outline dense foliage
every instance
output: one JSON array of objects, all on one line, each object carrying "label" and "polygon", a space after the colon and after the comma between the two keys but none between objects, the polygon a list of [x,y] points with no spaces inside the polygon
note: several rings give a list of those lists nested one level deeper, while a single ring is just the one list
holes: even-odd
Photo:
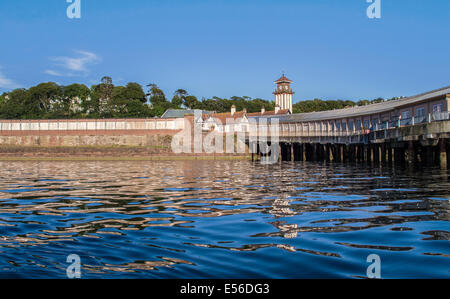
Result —
[{"label": "dense foliage", "polygon": [[[267,111],[274,110],[274,102],[261,99],[254,99],[247,97],[232,97],[228,99],[216,97],[209,99],[204,98],[200,100],[183,89],[178,89],[174,94],[171,100],[167,99],[163,91],[155,84],[148,84],[146,93],[140,84],[132,82],[124,86],[116,86],[110,77],[103,77],[100,84],[89,87],[77,83],[66,86],[61,86],[53,82],[43,83],[28,89],[18,89],[0,95],[0,119],[37,119],[96,118],[124,118],[147,117],[159,117],[168,109],[181,109],[186,108],[220,112],[229,112],[233,104],[239,112],[245,108],[249,113],[259,112],[263,106]],[[358,102],[338,100],[334,101],[325,101],[318,99],[298,102],[294,105],[293,112],[298,113],[338,109],[360,105],[364,105],[384,101],[380,98],[372,101],[362,100]]]}]

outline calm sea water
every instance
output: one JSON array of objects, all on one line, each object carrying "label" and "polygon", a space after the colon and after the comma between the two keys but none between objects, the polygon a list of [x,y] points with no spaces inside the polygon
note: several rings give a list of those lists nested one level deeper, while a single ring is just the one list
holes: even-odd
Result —
[{"label": "calm sea water", "polygon": [[381,274],[383,278],[450,278],[450,172],[436,168],[417,169],[381,168],[362,165],[337,165],[318,163],[289,163],[267,166],[244,161],[177,161],[169,162],[0,162],[0,278],[66,278],[67,256],[74,253],[80,256],[82,265],[82,278],[353,278],[366,277],[368,254],[378,254],[381,259]]}]

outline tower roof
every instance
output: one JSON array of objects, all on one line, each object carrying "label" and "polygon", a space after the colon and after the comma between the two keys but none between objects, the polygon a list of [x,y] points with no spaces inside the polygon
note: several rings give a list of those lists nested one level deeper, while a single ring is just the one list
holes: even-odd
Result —
[{"label": "tower roof", "polygon": [[289,79],[283,74],[281,78],[275,81],[276,84],[281,83],[293,83],[293,81]]}]

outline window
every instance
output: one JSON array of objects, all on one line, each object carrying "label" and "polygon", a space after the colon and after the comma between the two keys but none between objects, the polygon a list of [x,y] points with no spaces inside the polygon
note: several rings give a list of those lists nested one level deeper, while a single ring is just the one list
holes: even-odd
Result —
[{"label": "window", "polygon": [[365,120],[364,123],[364,128],[368,129],[370,127],[370,123],[369,120]]},{"label": "window", "polygon": [[417,108],[416,111],[416,117],[421,117],[425,116],[425,108],[421,107],[422,108]]},{"label": "window", "polygon": [[433,113],[438,113],[442,112],[442,104],[437,104],[433,105]]},{"label": "window", "polygon": [[351,130],[352,131],[354,127],[354,124],[351,120],[349,123],[349,130]]},{"label": "window", "polygon": [[411,114],[409,110],[405,110],[407,111],[403,111],[401,114],[402,119],[407,119],[411,118]]}]

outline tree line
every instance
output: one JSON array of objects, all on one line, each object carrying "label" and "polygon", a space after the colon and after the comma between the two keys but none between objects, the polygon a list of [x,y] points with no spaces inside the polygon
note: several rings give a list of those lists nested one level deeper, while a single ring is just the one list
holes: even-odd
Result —
[{"label": "tree line", "polygon": [[[137,118],[160,117],[167,109],[197,109],[209,111],[214,111],[218,113],[229,112],[232,106],[236,106],[237,112],[246,109],[248,113],[259,112],[263,106],[266,111],[275,110],[275,102],[258,98],[242,97],[235,96],[228,99],[216,97],[208,99],[204,98],[200,100],[183,89],[176,90],[169,101],[164,92],[155,84],[146,85],[146,92],[139,83],[131,82],[124,86],[114,85],[111,77],[103,77],[100,84],[92,85],[89,89],[86,85],[76,83],[65,86],[52,82],[42,83],[28,89],[20,88],[0,95],[0,119],[56,119],[91,118]],[[371,101],[367,100],[362,100],[358,102],[339,100],[335,101],[331,100],[325,101],[319,99],[297,102],[293,107],[294,113],[299,113],[330,110],[369,104],[384,101],[380,98]]]},{"label": "tree line", "polygon": [[348,100],[325,100],[317,99],[311,100],[301,101],[293,105],[293,113],[303,113],[324,111],[340,109],[349,108],[357,106],[363,106],[380,103],[388,101],[397,100],[404,98],[405,97],[395,97],[388,99],[384,99],[380,97],[372,100],[363,99],[356,102]]}]

